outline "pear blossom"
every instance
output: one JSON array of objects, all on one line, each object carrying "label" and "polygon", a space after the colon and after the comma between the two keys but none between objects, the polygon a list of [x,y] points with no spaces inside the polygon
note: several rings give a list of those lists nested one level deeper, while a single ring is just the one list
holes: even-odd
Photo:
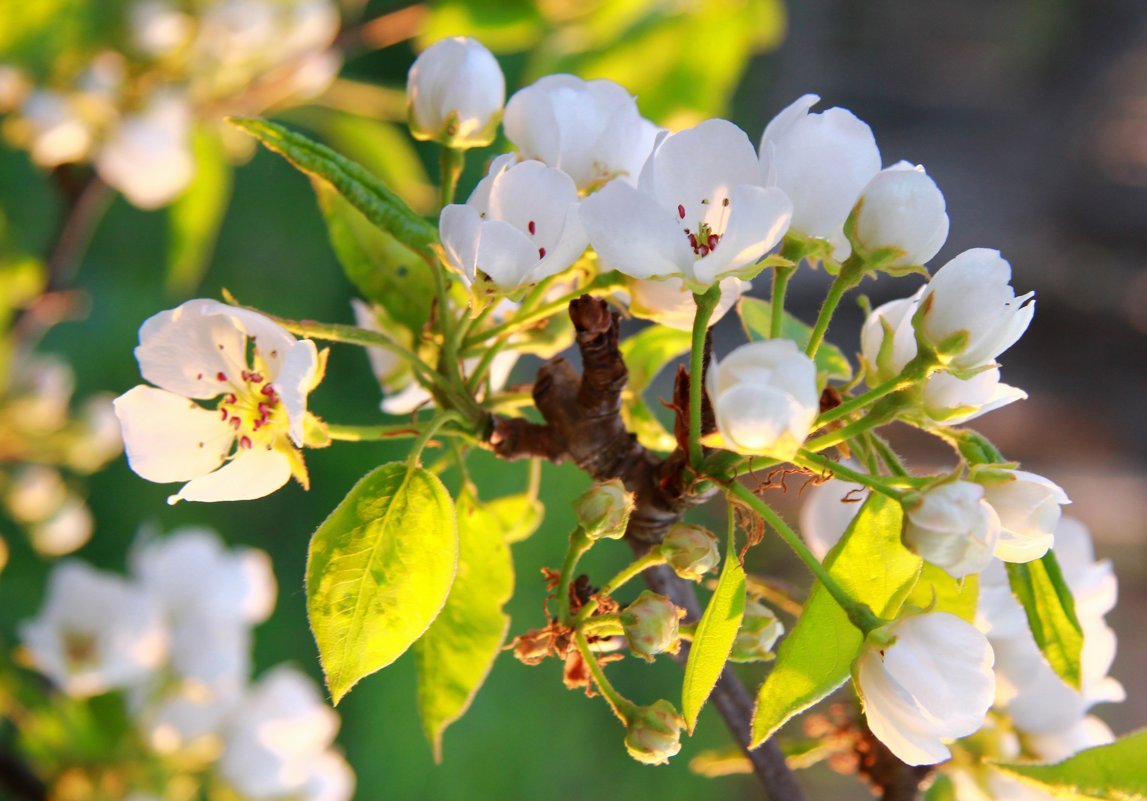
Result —
[{"label": "pear blossom", "polygon": [[943,569],[956,579],[982,571],[990,563],[1001,528],[998,515],[985,499],[983,486],[967,481],[955,481],[939,485],[905,502],[904,528],[902,538],[905,546],[929,562]]},{"label": "pear blossom", "polygon": [[101,147],[96,158],[96,167],[102,179],[123,193],[130,202],[143,209],[152,209],[171,203],[188,185],[194,175],[195,165],[191,149],[191,111],[184,100],[176,97],[166,97],[153,100],[150,106],[138,113],[123,117]]},{"label": "pear blossom", "polygon": [[970,735],[981,727],[994,696],[993,648],[977,628],[951,613],[936,612],[908,616],[870,633],[865,646],[852,671],[870,731],[902,761],[910,765],[936,764],[952,755],[944,741]]},{"label": "pear blossom", "polygon": [[38,616],[20,626],[20,635],[34,665],[68,695],[84,697],[100,694],[112,689],[129,687],[142,681],[163,661],[167,652],[167,632],[158,608],[148,595],[120,578],[94,569],[82,563],[67,561],[54,568],[48,580],[47,598]]},{"label": "pear blossom", "polygon": [[131,4],[128,16],[128,24],[131,37],[136,47],[149,56],[160,58],[172,53],[188,43],[193,35],[195,23],[191,16],[182,12],[178,6],[166,0],[144,0]]},{"label": "pear blossom", "polygon": [[1063,489],[1046,478],[1029,472],[1017,470],[993,470],[980,476],[977,480],[984,488],[986,500],[998,514],[1001,522],[1001,533],[994,550],[995,557],[1010,562],[1028,562],[1042,557],[1053,544],[1055,530],[1060,520],[1061,506],[1071,502]]},{"label": "pear blossom", "polygon": [[564,173],[533,160],[517,162],[511,153],[494,160],[487,176],[480,182],[465,204],[452,204],[443,209],[440,219],[440,235],[449,264],[462,275],[474,291],[492,293],[492,288],[508,293],[531,286],[541,280],[564,271],[582,254],[586,246],[585,232],[578,216],[578,194],[572,179]]},{"label": "pear blossom", "polygon": [[921,312],[917,322],[917,335],[934,346],[939,347],[956,335],[962,334],[967,338],[958,352],[949,357],[954,368],[973,370],[990,363],[1017,341],[1027,328],[1034,314],[1034,291],[1018,297],[1011,285],[1011,267],[996,250],[978,248],[965,251],[942,266],[931,279],[920,302]]},{"label": "pear blossom", "polygon": [[[661,325],[683,331],[691,331],[696,310],[693,294],[681,278],[669,278],[662,280],[645,280],[629,278],[626,283],[629,299],[628,308],[635,317],[651,320]],[[728,277],[719,282],[721,294],[717,305],[713,311],[709,320],[710,327],[722,319],[729,310],[735,306],[740,297],[751,289],[751,283],[735,277]]]},{"label": "pear blossom", "polygon": [[[321,377],[321,357],[311,340],[298,341],[281,327],[261,315],[211,300],[195,299],[149,318],[140,328],[140,345],[134,350],[144,377],[159,387],[137,386],[115,400],[115,410],[122,426],[126,453],[131,468],[144,479],[159,482],[186,481],[185,486],[168,500],[224,501],[259,498],[279,488],[294,474],[305,486],[306,474],[297,447],[303,444],[307,395]],[[197,404],[195,400],[217,400],[213,410]]]},{"label": "pear blossom", "polygon": [[582,201],[581,214],[590,242],[605,266],[637,279],[681,278],[692,290],[703,290],[729,276],[751,278],[761,258],[780,241],[789,224],[792,206],[784,192],[765,183],[753,149],[745,133],[728,121],[712,118],[690,129],[664,136],[642,170],[636,187],[615,180]]},{"label": "pear blossom", "polygon": [[33,161],[40,166],[49,168],[83,160],[91,152],[95,139],[91,124],[82,114],[79,99],[61,93],[47,90],[34,90],[26,98],[20,110],[20,119],[27,134],[29,150]]},{"label": "pear blossom", "polygon": [[407,106],[411,132],[419,140],[432,140],[449,147],[461,149],[489,145],[495,137],[505,101],[505,80],[497,60],[479,41],[469,37],[455,37],[440,40],[419,55],[408,72]]},{"label": "pear blossom", "polygon": [[82,499],[74,495],[69,495],[61,505],[47,518],[30,527],[29,533],[32,544],[35,550],[42,555],[56,557],[71,553],[84,545],[91,538],[94,528],[94,523],[91,511]]},{"label": "pear blossom", "polygon": [[[804,499],[799,514],[799,526],[802,537],[815,556],[822,561],[830,550],[837,544],[859,512],[870,491],[866,487],[839,479],[834,477],[808,488],[803,494]],[[845,464],[850,467],[855,467],[850,463]]]},{"label": "pear blossom", "polygon": [[524,159],[536,159],[569,175],[581,191],[588,192],[616,178],[635,185],[642,167],[653,148],[660,129],[640,115],[634,98],[620,85],[605,79],[587,81],[573,75],[548,75],[515,93],[506,106],[504,126],[507,137]]},{"label": "pear blossom", "polygon": [[298,671],[287,667],[278,667],[262,678],[234,710],[224,735],[224,749],[218,763],[219,775],[241,795],[254,799],[292,798],[301,801],[349,801],[353,790],[353,780],[344,760],[330,749],[339,724],[338,717],[321,699],[314,685]]},{"label": "pear blossom", "polygon": [[1022,389],[1002,383],[999,367],[992,367],[987,369],[981,369],[969,378],[961,378],[949,373],[935,373],[926,380],[923,390],[923,411],[933,420],[948,425],[958,425],[969,421],[1014,402],[1029,397]]},{"label": "pear blossom", "polygon": [[811,237],[827,240],[834,248],[836,258],[841,261],[851,253],[851,246],[844,234],[844,224],[865,186],[881,170],[881,157],[871,129],[848,110],[837,107],[811,114],[809,110],[821,100],[816,94],[806,94],[777,114],[765,129],[759,148],[763,174],[789,197],[792,203],[792,230]]},{"label": "pear blossom", "polygon": [[861,192],[856,222],[855,238],[869,252],[885,248],[896,248],[900,253],[888,266],[924,265],[937,253],[947,238],[949,223],[943,195],[923,167],[902,161],[877,173]]},{"label": "pear blossom", "polygon": [[712,402],[719,436],[713,439],[713,444],[747,455],[764,455],[783,460],[790,459],[806,439],[819,412],[820,394],[816,386],[816,365],[789,339],[776,339],[740,345],[719,363],[714,357],[707,375],[707,389]]}]

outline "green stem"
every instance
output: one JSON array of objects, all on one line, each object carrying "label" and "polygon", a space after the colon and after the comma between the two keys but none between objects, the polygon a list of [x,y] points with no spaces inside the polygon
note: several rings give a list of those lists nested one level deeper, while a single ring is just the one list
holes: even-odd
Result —
[{"label": "green stem", "polygon": [[412,467],[419,466],[421,454],[434,435],[445,424],[451,422],[465,423],[466,419],[460,412],[448,410],[441,413],[430,421],[413,444],[407,463]]},{"label": "green stem", "polygon": [[891,418],[887,415],[877,415],[873,414],[861,418],[838,429],[829,432],[806,442],[805,449],[815,452],[819,452],[867,432],[874,428],[887,424]]},{"label": "green stem", "polygon": [[933,357],[926,355],[919,355],[907,364],[900,374],[882,383],[862,394],[851,398],[819,416],[815,424],[818,428],[845,417],[886,396],[911,386],[927,377],[937,368]]},{"label": "green stem", "polygon": [[367,442],[408,437],[416,437],[421,433],[421,429],[409,424],[379,425],[347,425],[326,423],[326,430],[332,440],[348,442]]},{"label": "green stem", "polygon": [[815,358],[817,352],[824,339],[827,329],[836,310],[845,293],[859,283],[859,275],[856,270],[850,268],[849,262],[846,262],[832,284],[823,302],[805,353],[811,358]]},{"label": "green stem", "polygon": [[[659,548],[653,548],[629,564],[608,581],[598,592],[598,596],[610,596],[619,588],[651,567],[665,563],[665,559]],[[580,625],[589,618],[598,607],[597,599],[593,598],[580,610],[574,622],[575,627]]]},{"label": "green stem", "polygon": [[441,206],[444,207],[454,202],[458,182],[463,170],[465,159],[465,151],[443,146],[440,152],[440,194]]},{"label": "green stem", "polygon": [[821,455],[802,449],[792,463],[804,468],[828,473],[837,478],[861,485],[869,488],[898,501],[902,501],[905,493],[890,486],[888,482],[884,481],[877,477],[862,473]]},{"label": "green stem", "polygon": [[898,456],[886,440],[871,431],[867,436],[873,448],[881,460],[889,471],[898,476],[908,476],[908,473]]},{"label": "green stem", "polygon": [[734,482],[726,486],[727,492],[759,514],[793,550],[841,607],[845,610],[851,622],[865,634],[884,623],[867,605],[852,598],[831,575],[800,538],[775,511],[740,483]]},{"label": "green stem", "polygon": [[701,443],[702,411],[704,392],[704,350],[709,321],[720,299],[720,285],[714,285],[702,294],[694,293],[696,308],[692,332],[691,354],[689,426],[689,444],[690,464],[695,469],[700,469],[704,456]]},{"label": "green stem", "polygon": [[580,526],[571,533],[569,544],[561,570],[557,589],[558,593],[558,619],[563,625],[570,626],[570,597],[569,590],[578,561],[589,550],[593,543]]},{"label": "green stem", "polygon": [[619,613],[599,616],[586,621],[579,622],[575,620],[575,627],[582,633],[587,636],[607,637],[624,635],[624,627],[621,622]]},{"label": "green stem", "polygon": [[794,267],[775,266],[773,270],[772,293],[772,307],[770,325],[770,337],[774,339],[780,338],[782,334],[784,311],[784,302],[788,284],[792,275],[798,268]]},{"label": "green stem", "polygon": [[632,716],[636,711],[636,705],[620,694],[606,677],[590,648],[583,634],[576,632],[573,638],[576,646],[584,659],[598,689],[611,707],[615,714],[627,727]]}]

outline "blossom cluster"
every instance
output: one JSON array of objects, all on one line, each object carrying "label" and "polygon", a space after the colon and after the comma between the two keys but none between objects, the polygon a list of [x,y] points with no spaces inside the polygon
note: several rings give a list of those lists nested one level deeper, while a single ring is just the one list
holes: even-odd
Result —
[{"label": "blossom cluster", "polygon": [[[272,614],[277,588],[267,554],[254,549],[225,547],[213,531],[187,527],[162,538],[143,538],[131,554],[132,575],[126,578],[69,560],[53,568],[41,612],[21,626],[21,638],[30,661],[63,695],[80,700],[117,691],[145,752],[140,758],[150,764],[217,775],[241,797],[298,801],[347,801],[353,793],[354,776],[332,745],[339,721],[310,680],[294,668],[282,665],[251,682],[251,628]],[[126,788],[138,799],[166,798],[163,772],[124,772],[140,784]]]},{"label": "blossom cluster", "polygon": [[197,0],[191,4],[163,0],[134,0],[124,5],[122,23],[127,32],[126,43],[115,49],[98,45],[86,61],[76,64],[70,56],[50,65],[43,74],[32,74],[13,65],[0,64],[0,114],[7,114],[3,128],[8,140],[26,149],[35,163],[45,168],[74,163],[93,163],[101,178],[138,207],[149,209],[168,204],[187,187],[195,173],[193,139],[198,119],[213,125],[227,114],[248,113],[318,95],[336,75],[341,62],[331,46],[340,24],[338,7],[330,0]]}]

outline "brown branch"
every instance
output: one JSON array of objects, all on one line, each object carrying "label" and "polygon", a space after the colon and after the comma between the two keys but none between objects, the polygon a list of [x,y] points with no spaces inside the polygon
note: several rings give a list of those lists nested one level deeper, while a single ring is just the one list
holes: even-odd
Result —
[{"label": "brown branch", "polygon": [[14,801],[47,801],[48,797],[47,789],[43,782],[31,771],[27,765],[15,756],[4,751],[0,751],[0,788],[6,789]]},{"label": "brown branch", "polygon": [[[661,540],[669,526],[680,520],[688,509],[705,502],[717,491],[714,487],[698,493],[687,486],[685,449],[679,448],[665,460],[645,449],[625,427],[620,415],[621,399],[628,373],[619,349],[619,318],[603,300],[584,295],[569,305],[583,366],[581,376],[565,358],[553,358],[540,368],[533,389],[534,402],[546,423],[538,424],[520,419],[494,417],[489,441],[496,454],[507,459],[542,457],[554,462],[572,461],[597,481],[619,478],[635,495],[635,507],[625,536],[638,554]],[[778,747],[769,741],[757,749],[748,750],[753,701],[732,670],[726,668],[712,695],[713,702],[749,758],[769,797],[777,801],[802,801],[804,796]],[[665,568],[646,571],[649,585],[686,609],[691,620],[700,619],[700,606],[692,586]],[[675,402],[679,416],[688,412]]]}]

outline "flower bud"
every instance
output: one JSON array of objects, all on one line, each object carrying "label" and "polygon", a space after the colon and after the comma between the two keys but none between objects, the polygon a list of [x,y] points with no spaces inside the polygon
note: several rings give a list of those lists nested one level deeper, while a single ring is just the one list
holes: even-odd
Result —
[{"label": "flower bud", "polygon": [[773,645],[784,632],[784,626],[772,610],[757,600],[747,599],[741,625],[734,642],[730,656],[731,661],[742,662],[758,661],[771,658]]},{"label": "flower bud", "polygon": [[1000,531],[1000,520],[992,506],[985,500],[983,486],[967,481],[955,481],[938,486],[905,502],[905,519],[902,537],[905,546],[929,562],[943,569],[956,579],[982,571],[990,562]]},{"label": "flower bud", "polygon": [[933,420],[949,425],[961,424],[1016,401],[1027,398],[1027,393],[1020,389],[1000,382],[1000,368],[994,367],[964,379],[948,373],[936,373],[929,377],[924,385],[923,400],[925,413]]},{"label": "flower bud", "polygon": [[[979,248],[963,252],[940,268],[932,278],[921,300],[921,313],[915,323],[918,337],[936,348],[950,350],[943,354],[954,368],[971,370],[992,362],[1019,339],[1030,323],[1034,313],[1034,301],[1028,304],[1033,292],[1017,297],[1010,283],[1011,271],[1009,263],[995,250]],[[964,341],[953,343],[959,334]]]},{"label": "flower bud", "polygon": [[789,460],[805,440],[819,411],[819,393],[817,389],[815,364],[789,339],[776,339],[743,345],[735,349],[720,363],[714,358],[708,374],[708,390],[714,409],[719,437],[715,444],[745,455],[765,455],[781,460]]},{"label": "flower bud", "polygon": [[911,319],[915,313],[924,290],[922,288],[912,296],[887,302],[876,308],[867,318],[861,330],[861,354],[867,370],[869,383],[875,385],[895,378],[917,354],[917,345]]},{"label": "flower bud", "polygon": [[655,655],[662,652],[676,653],[680,643],[679,620],[686,613],[674,604],[668,597],[646,590],[620,614],[620,619],[630,647],[635,653],[648,661]]},{"label": "flower bud", "polygon": [[497,60],[479,41],[466,37],[454,37],[438,41],[417,58],[409,71],[407,87],[407,109],[412,135],[419,140],[433,140],[445,146],[460,149],[489,145],[495,138],[505,98],[505,80]]},{"label": "flower bud", "polygon": [[993,508],[1000,519],[1001,533],[994,549],[994,555],[1001,560],[1011,562],[1028,562],[1042,557],[1053,544],[1055,531],[1061,516],[1061,505],[1071,503],[1064,490],[1046,478],[1029,472],[1014,470],[999,470],[977,477],[977,482],[983,486],[986,500]]},{"label": "flower bud", "polygon": [[941,612],[910,616],[871,632],[853,671],[869,728],[900,760],[910,765],[936,764],[952,755],[943,741],[971,735],[981,727],[995,694],[994,652],[986,637],[971,624],[952,614]]},{"label": "flower bud", "polygon": [[868,251],[894,247],[903,253],[886,266],[899,267],[924,264],[936,254],[947,238],[949,223],[943,195],[923,167],[901,162],[876,174],[861,193],[856,220],[855,239]]},{"label": "flower bud", "polygon": [[630,755],[636,760],[645,764],[654,765],[664,764],[681,750],[680,733],[686,722],[668,700],[659,700],[649,706],[639,707],[632,712],[628,723],[625,744]]},{"label": "flower bud", "polygon": [[628,492],[620,479],[612,479],[609,481],[595,484],[576,501],[576,512],[579,524],[590,539],[619,539],[624,535],[630,514],[635,506],[633,493]]},{"label": "flower bud", "polygon": [[717,537],[707,529],[692,524],[678,523],[670,528],[660,546],[660,550],[666,561],[682,579],[697,581],[721,562]]}]

